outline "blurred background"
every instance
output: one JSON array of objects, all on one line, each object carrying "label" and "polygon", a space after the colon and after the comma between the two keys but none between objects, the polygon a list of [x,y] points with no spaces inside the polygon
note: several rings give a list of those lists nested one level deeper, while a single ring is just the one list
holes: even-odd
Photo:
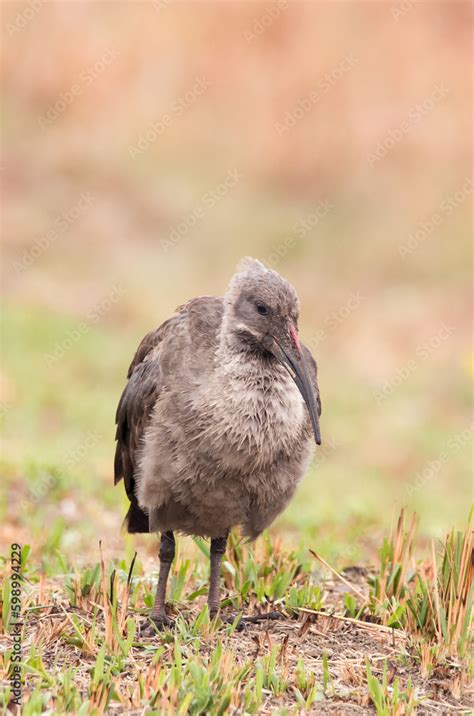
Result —
[{"label": "blurred background", "polygon": [[[378,540],[402,505],[419,512],[423,535],[441,537],[450,526],[464,524],[472,495],[471,339],[472,113],[470,2],[356,2],[50,2],[33,0],[2,5],[3,346],[0,384],[3,431],[0,531],[1,550],[13,542],[31,542],[38,557],[60,549],[83,562],[96,555],[100,537],[112,555],[121,553],[124,537],[119,533],[126,502],[122,486],[113,488],[114,412],[134,350],[144,334],[167,318],[177,305],[198,294],[223,294],[239,258],[250,254],[273,266],[295,285],[302,303],[300,334],[318,359],[323,406],[322,427],[324,444],[294,501],[271,530],[292,544],[303,540],[338,565],[370,560]],[[154,553],[154,540],[138,538],[132,544]]]}]

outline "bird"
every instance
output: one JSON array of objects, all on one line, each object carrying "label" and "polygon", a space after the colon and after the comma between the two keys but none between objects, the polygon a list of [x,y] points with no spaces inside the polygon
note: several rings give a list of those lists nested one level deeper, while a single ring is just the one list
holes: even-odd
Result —
[{"label": "bird", "polygon": [[252,541],[286,508],[308,466],[317,445],[321,445],[320,423],[321,407],[317,365],[309,349],[300,340],[298,332],[299,301],[295,288],[274,269],[248,256],[240,261],[223,296],[199,296],[178,307],[172,316],[142,339],[132,360],[116,412],[116,446],[114,468],[114,485],[123,478],[130,505],[123,524],[129,533],[159,533],[159,571],[155,599],[147,621],[148,629],[161,629],[174,623],[167,615],[165,599],[168,576],[175,554],[175,533],[210,539],[210,572],[207,604],[212,618],[220,614],[220,594],[221,564],[230,530],[236,528]]}]

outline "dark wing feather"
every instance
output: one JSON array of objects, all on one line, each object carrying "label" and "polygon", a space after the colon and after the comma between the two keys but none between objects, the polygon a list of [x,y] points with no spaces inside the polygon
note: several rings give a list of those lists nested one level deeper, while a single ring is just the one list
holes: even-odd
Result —
[{"label": "dark wing feather", "polygon": [[131,503],[125,522],[129,532],[149,532],[148,517],[139,507],[135,495],[135,480],[134,476],[137,462],[138,450],[152,411],[160,392],[160,364],[156,349],[162,339],[165,323],[157,329],[147,334],[139,345],[128,371],[128,382],[121,396],[116,413],[116,448],[114,464],[114,483],[116,484],[123,478],[127,495]]},{"label": "dark wing feather", "polygon": [[129,532],[149,532],[148,516],[139,508],[135,494],[135,473],[141,444],[153,409],[159,396],[171,362],[175,363],[175,351],[183,342],[183,327],[191,334],[195,350],[207,349],[214,344],[223,313],[223,302],[221,298],[213,297],[200,297],[191,300],[177,309],[175,314],[158,328],[145,336],[139,345],[128,371],[128,382],[119,401],[116,414],[116,448],[114,468],[114,479],[115,485],[124,477],[125,488],[131,505],[125,521]]}]

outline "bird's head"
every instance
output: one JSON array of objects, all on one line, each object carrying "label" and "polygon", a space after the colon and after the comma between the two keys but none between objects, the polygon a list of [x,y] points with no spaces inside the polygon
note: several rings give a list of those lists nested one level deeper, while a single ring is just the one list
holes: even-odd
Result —
[{"label": "bird's head", "polygon": [[287,369],[298,388],[308,408],[316,443],[321,444],[318,412],[315,403],[314,390],[309,374],[303,350],[298,337],[299,301],[294,287],[275,271],[264,266],[260,261],[247,257],[240,263],[225,295],[225,305],[224,328],[227,340],[235,350],[259,354],[267,359],[278,361]]}]

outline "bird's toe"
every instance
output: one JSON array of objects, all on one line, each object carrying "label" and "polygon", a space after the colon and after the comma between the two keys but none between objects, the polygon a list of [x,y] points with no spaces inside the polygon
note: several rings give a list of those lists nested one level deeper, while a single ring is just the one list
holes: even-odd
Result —
[{"label": "bird's toe", "polygon": [[211,610],[210,615],[211,620],[218,618],[223,625],[232,625],[236,622],[235,631],[241,631],[245,629],[245,624],[241,615],[235,614],[223,614],[218,611],[212,612]]},{"label": "bird's toe", "polygon": [[158,633],[162,631],[167,628],[170,628],[174,626],[174,620],[165,615],[157,617],[149,617],[141,626],[139,633],[140,637],[145,638],[150,638],[154,637]]},{"label": "bird's toe", "polygon": [[280,612],[276,611],[269,612],[255,615],[251,615],[242,617],[245,622],[249,624],[254,623],[258,623],[263,621],[272,620],[285,620],[286,618],[284,614]]},{"label": "bird's toe", "polygon": [[266,613],[246,616],[233,614],[229,615],[224,615],[216,613],[214,614],[211,613],[211,618],[219,617],[223,624],[228,625],[232,625],[236,623],[235,627],[236,631],[243,631],[247,626],[270,620],[285,620],[286,618],[283,613],[276,611],[272,611]]}]

